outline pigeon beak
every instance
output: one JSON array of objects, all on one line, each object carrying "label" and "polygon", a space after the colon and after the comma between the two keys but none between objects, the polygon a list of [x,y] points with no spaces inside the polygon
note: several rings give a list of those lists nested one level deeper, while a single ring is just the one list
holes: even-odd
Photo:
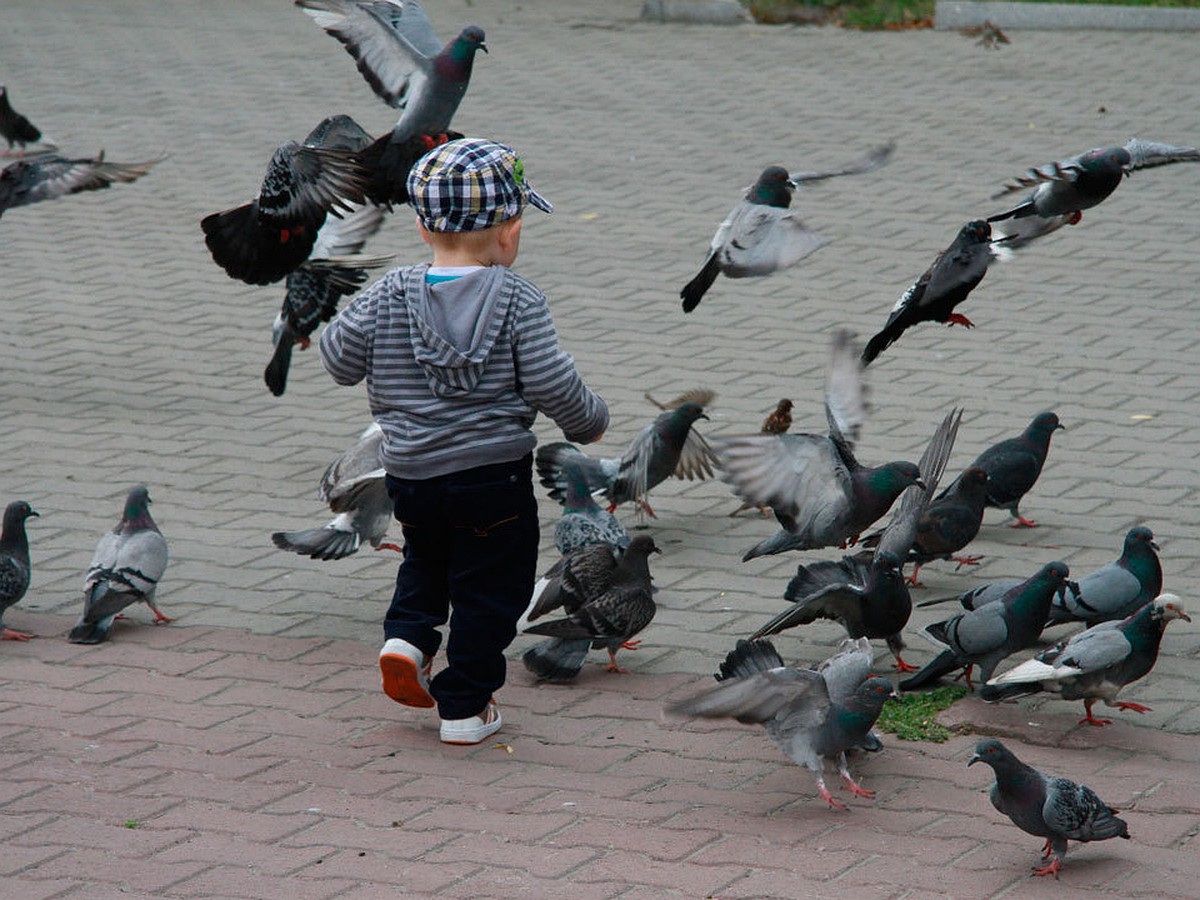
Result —
[{"label": "pigeon beak", "polygon": [[927,487],[925,482],[919,477],[915,480],[914,484],[921,489],[926,491]]},{"label": "pigeon beak", "polygon": [[1160,548],[1156,541],[1152,540],[1149,542],[1149,546],[1156,551],[1160,550]]},{"label": "pigeon beak", "polygon": [[1181,610],[1180,609],[1178,617],[1190,623],[1193,621],[1190,616]]},{"label": "pigeon beak", "polygon": [[969,767],[975,763],[982,761],[982,757],[977,753],[974,753],[968,761],[967,766]]},{"label": "pigeon beak", "polygon": [[29,515],[32,516],[36,517],[40,517],[40,514],[36,511],[31,509]]},{"label": "pigeon beak", "polygon": [[1066,430],[1065,425],[1058,423],[1060,424],[1056,425],[1055,430]]},{"label": "pigeon beak", "polygon": [[483,52],[488,53],[488,48],[486,44],[481,41],[478,45],[478,49],[483,50]]}]

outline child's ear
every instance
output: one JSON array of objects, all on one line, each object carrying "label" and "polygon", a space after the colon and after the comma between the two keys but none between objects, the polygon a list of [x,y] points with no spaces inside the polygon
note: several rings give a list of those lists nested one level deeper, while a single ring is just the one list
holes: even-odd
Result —
[{"label": "child's ear", "polygon": [[508,220],[500,224],[499,236],[502,246],[506,251],[510,250],[519,237],[523,216],[518,216]]},{"label": "child's ear", "polygon": [[424,243],[431,245],[430,233],[424,225],[419,216],[415,220],[421,237]]}]

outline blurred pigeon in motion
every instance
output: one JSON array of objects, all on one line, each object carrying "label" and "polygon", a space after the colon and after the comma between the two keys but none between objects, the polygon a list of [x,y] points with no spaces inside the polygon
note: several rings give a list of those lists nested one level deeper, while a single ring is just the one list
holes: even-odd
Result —
[{"label": "blurred pigeon in motion", "polygon": [[[22,156],[32,153],[38,154],[51,152],[56,149],[56,143],[47,137],[23,115],[12,107],[6,87],[0,85],[0,136],[4,137],[8,144],[8,151],[0,154],[0,156]],[[31,149],[30,144],[36,145]]]},{"label": "blurred pigeon in motion", "polygon": [[717,439],[715,446],[723,478],[744,502],[771,507],[783,529],[749,550],[742,560],[787,551],[846,545],[886,513],[905,488],[922,483],[920,470],[915,463],[899,461],[872,468],[860,465],[853,452],[866,412],[859,348],[851,332],[839,328],[833,335],[831,357],[825,388],[825,409],[829,429],[827,435],[805,434],[757,435]]},{"label": "blurred pigeon in motion", "polygon": [[915,537],[908,558],[915,564],[908,580],[910,585],[920,588],[919,571],[923,564],[936,559],[947,559],[957,563],[956,570],[979,562],[981,556],[954,556],[976,537],[981,526],[987,497],[988,477],[982,469],[972,466],[963,471],[946,492],[931,503],[918,522]]},{"label": "blurred pigeon in motion", "polygon": [[273,328],[274,353],[264,372],[264,379],[273,396],[284,394],[294,345],[299,343],[303,350],[309,346],[312,333],[320,323],[329,321],[336,313],[342,297],[355,293],[368,277],[370,271],[384,266],[392,259],[387,256],[367,257],[360,253],[367,239],[378,231],[385,215],[385,210],[372,204],[357,205],[343,218],[330,218],[321,226],[309,258],[287,276],[285,297]]},{"label": "blurred pigeon in motion", "polygon": [[1054,432],[1064,428],[1054,412],[1043,412],[1036,416],[1019,436],[1001,441],[983,451],[970,465],[984,470],[988,476],[987,493],[987,506],[1007,510],[1016,520],[1012,527],[1037,527],[1035,522],[1020,515],[1019,506],[1021,500],[1035,484],[1043,468]]},{"label": "blurred pigeon in motion", "polygon": [[1029,646],[1039,638],[1044,627],[1052,598],[1070,575],[1066,563],[1055,561],[1045,565],[1033,576],[1009,590],[1001,600],[930,625],[920,632],[944,650],[917,673],[899,684],[902,690],[907,691],[923,687],[950,672],[962,667],[968,688],[972,688],[971,674],[974,666],[979,666],[981,682],[987,682],[1002,659]]},{"label": "blurred pigeon in motion", "polygon": [[155,604],[156,589],[168,563],[168,544],[149,512],[150,497],[146,486],[138,486],[129,491],[121,518],[113,530],[105,533],[99,540],[84,582],[84,608],[81,617],[68,634],[71,643],[96,644],[108,639],[115,618],[126,608],[137,602],[144,602],[154,614],[156,624],[172,621]]},{"label": "blurred pigeon in motion", "polygon": [[992,199],[998,199],[1029,188],[1034,188],[1020,203],[1006,211],[989,217],[988,222],[1005,222],[997,231],[1009,236],[1004,245],[1009,249],[1016,249],[1067,224],[1074,225],[1082,219],[1082,211],[1102,203],[1133,170],[1186,161],[1200,161],[1200,150],[1135,139],[1122,146],[1098,148],[1068,159],[1032,168],[1007,184]]},{"label": "blurred pigeon in motion", "polygon": [[34,635],[8,628],[3,622],[4,613],[23,598],[29,587],[31,576],[31,564],[25,523],[28,518],[40,515],[25,501],[13,501],[6,506],[0,531],[0,640],[27,641]]},{"label": "blurred pigeon in motion", "polygon": [[[829,678],[824,673],[808,669],[786,667],[771,641],[763,639],[751,641],[740,640],[721,666],[717,685],[667,708],[667,714],[686,717],[733,718],[744,724],[762,724],[771,739],[787,757],[813,773],[820,796],[834,808],[847,809],[829,791],[823,778],[826,758],[835,757],[839,773],[853,796],[871,797],[875,794],[855,782],[848,769],[845,751],[872,743],[871,730],[887,699],[896,696],[887,678],[869,675],[869,664],[855,684],[853,678]],[[852,653],[870,652],[869,642],[863,641],[849,648]]]},{"label": "blurred pigeon in motion", "polygon": [[918,323],[931,321],[975,327],[967,317],[954,311],[981,282],[989,266],[997,257],[988,223],[981,220],[975,220],[964,225],[950,246],[936,257],[934,262],[901,297],[894,306],[883,329],[869,341],[862,355],[863,365],[868,365],[901,336],[904,331]]},{"label": "blurred pigeon in motion", "polygon": [[[791,427],[793,420],[792,414],[793,403],[790,399],[784,398],[779,401],[774,409],[764,420],[760,429],[760,434],[767,434],[778,435],[786,433]],[[730,513],[731,518],[748,509],[755,508],[755,504],[743,502],[736,510]],[[769,508],[764,505],[757,505],[758,510],[766,517]]]},{"label": "blurred pigeon in motion", "polygon": [[595,500],[579,465],[569,460],[563,466],[562,472],[566,485],[562,516],[555,524],[554,535],[556,549],[565,557],[574,551],[593,544],[605,544],[623,551],[629,545],[630,537],[626,529],[611,512],[601,509]]},{"label": "blurred pigeon in motion", "polygon": [[793,604],[750,635],[752,640],[776,634],[795,625],[811,623],[819,618],[838,621],[852,638],[885,639],[896,660],[896,668],[902,672],[916,671],[916,667],[904,662],[901,653],[905,645],[900,634],[912,612],[911,596],[902,574],[903,561],[916,533],[916,526],[943,472],[953,446],[962,413],[954,409],[940,424],[919,464],[925,487],[913,486],[905,492],[880,540],[878,549],[870,560],[848,555],[839,562],[821,562],[800,566],[788,585],[784,597]]},{"label": "blurred pigeon in motion", "polygon": [[1122,621],[1107,621],[1071,636],[1026,662],[991,679],[980,689],[980,698],[986,701],[996,701],[1028,696],[1043,691],[1060,694],[1064,700],[1084,700],[1086,715],[1080,722],[1096,726],[1111,724],[1111,720],[1093,716],[1092,707],[1098,698],[1110,707],[1142,713],[1152,710],[1143,704],[1115,700],[1122,688],[1146,675],[1155,664],[1163,634],[1168,623],[1177,619],[1191,622],[1178,596],[1168,593],[1159,596]]},{"label": "blurred pigeon in motion", "polygon": [[257,197],[249,203],[206,216],[200,222],[212,258],[230,277],[252,284],[269,284],[296,270],[311,254],[328,213],[338,217],[354,212],[354,203],[364,203],[365,169],[354,159],[354,152],[366,146],[371,138],[350,116],[338,115],[325,118],[309,134],[302,145],[290,140],[279,146],[270,160]]},{"label": "blurred pigeon in motion", "polygon": [[712,477],[716,459],[706,440],[692,427],[698,419],[707,419],[705,407],[711,405],[715,396],[711,391],[697,390],[685,394],[666,406],[654,421],[643,427],[620,458],[592,459],[571,443],[555,442],[539,446],[534,457],[540,483],[549,489],[549,496],[562,504],[567,489],[563,468],[569,461],[578,466],[593,493],[601,491],[609,503],[609,512],[621,503],[632,501],[652,517],[656,516],[646,500],[647,493],[672,475],[680,479],[701,480]]},{"label": "blurred pigeon in motion", "polygon": [[392,504],[385,485],[385,472],[379,460],[379,451],[382,440],[382,428],[373,421],[353,445],[331,462],[323,474],[318,489],[318,497],[327,503],[336,517],[323,527],[298,531],[272,533],[272,540],[277,547],[322,561],[341,559],[357,552],[365,541],[375,548],[402,551],[402,547],[384,541],[392,516]]},{"label": "blurred pigeon in motion", "polygon": [[67,159],[61,156],[49,154],[36,156],[11,163],[0,172],[0,216],[9,209],[48,200],[52,200],[80,192],[106,189],[115,183],[130,183],[145,175],[165,157],[138,163],[118,163],[105,161],[103,150],[94,158]]},{"label": "blurred pigeon in motion", "polygon": [[1032,868],[1035,876],[1053,875],[1057,880],[1069,840],[1087,842],[1119,837],[1129,840],[1128,825],[1089,788],[1064,778],[1049,776],[1023,763],[997,739],[979,741],[967,766],[982,762],[993,767],[996,779],[989,795],[993,806],[1026,833],[1045,839],[1042,858],[1046,864]]},{"label": "blurred pigeon in motion", "polygon": [[767,167],[720,224],[710,243],[707,257],[700,271],[680,292],[684,313],[694,310],[720,273],[732,278],[761,277],[792,266],[829,242],[826,238],[813,232],[789,209],[793,193],[800,183],[871,171],[887,162],[894,146],[890,144],[874,151],[857,163],[836,171],[789,173],[785,168],[775,165]]},{"label": "blurred pigeon in motion", "polygon": [[373,172],[366,192],[378,204],[407,202],[406,178],[413,162],[436,145],[462,135],[449,132],[450,123],[469,85],[476,51],[487,51],[483,28],[470,24],[445,46],[437,37],[422,5],[416,0],[295,0],[296,4],[329,34],[338,40],[353,57],[361,74],[382,101],[401,112],[392,130],[363,150],[358,159]]},{"label": "blurred pigeon in motion", "polygon": [[636,650],[641,640],[630,640],[650,623],[656,611],[648,562],[649,553],[661,553],[650,535],[638,534],[623,552],[607,544],[591,544],[563,558],[557,584],[550,584],[527,616],[533,620],[561,606],[567,617],[524,627],[524,633],[544,635],[552,638],[526,651],[522,659],[527,669],[540,678],[556,682],[570,681],[581,671],[588,648],[607,649],[610,659],[606,672],[626,673],[616,662],[617,649]]}]

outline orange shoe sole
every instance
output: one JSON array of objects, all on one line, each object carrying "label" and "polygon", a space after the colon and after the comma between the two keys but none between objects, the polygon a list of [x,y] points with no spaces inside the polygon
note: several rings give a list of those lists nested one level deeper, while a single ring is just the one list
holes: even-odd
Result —
[{"label": "orange shoe sole", "polygon": [[410,707],[431,708],[437,704],[421,682],[416,664],[408,656],[388,654],[380,657],[379,661],[382,678],[382,686],[385,693],[396,702]]}]

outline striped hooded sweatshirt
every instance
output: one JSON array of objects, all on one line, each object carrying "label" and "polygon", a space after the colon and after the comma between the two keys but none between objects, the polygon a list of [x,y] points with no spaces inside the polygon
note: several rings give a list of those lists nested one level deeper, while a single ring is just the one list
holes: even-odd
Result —
[{"label": "striped hooded sweatshirt", "polygon": [[531,427],[539,410],[550,417],[570,441],[586,443],[598,438],[608,425],[608,411],[604,401],[585,386],[570,355],[560,349],[546,299],[535,285],[502,266],[484,267],[449,281],[426,283],[427,264],[393,269],[345,308],[324,330],[319,343],[323,364],[338,384],[351,385],[366,379],[369,406],[383,433],[381,461],[388,474],[404,479],[424,479],[479,466],[516,460],[531,452],[537,443]]}]

